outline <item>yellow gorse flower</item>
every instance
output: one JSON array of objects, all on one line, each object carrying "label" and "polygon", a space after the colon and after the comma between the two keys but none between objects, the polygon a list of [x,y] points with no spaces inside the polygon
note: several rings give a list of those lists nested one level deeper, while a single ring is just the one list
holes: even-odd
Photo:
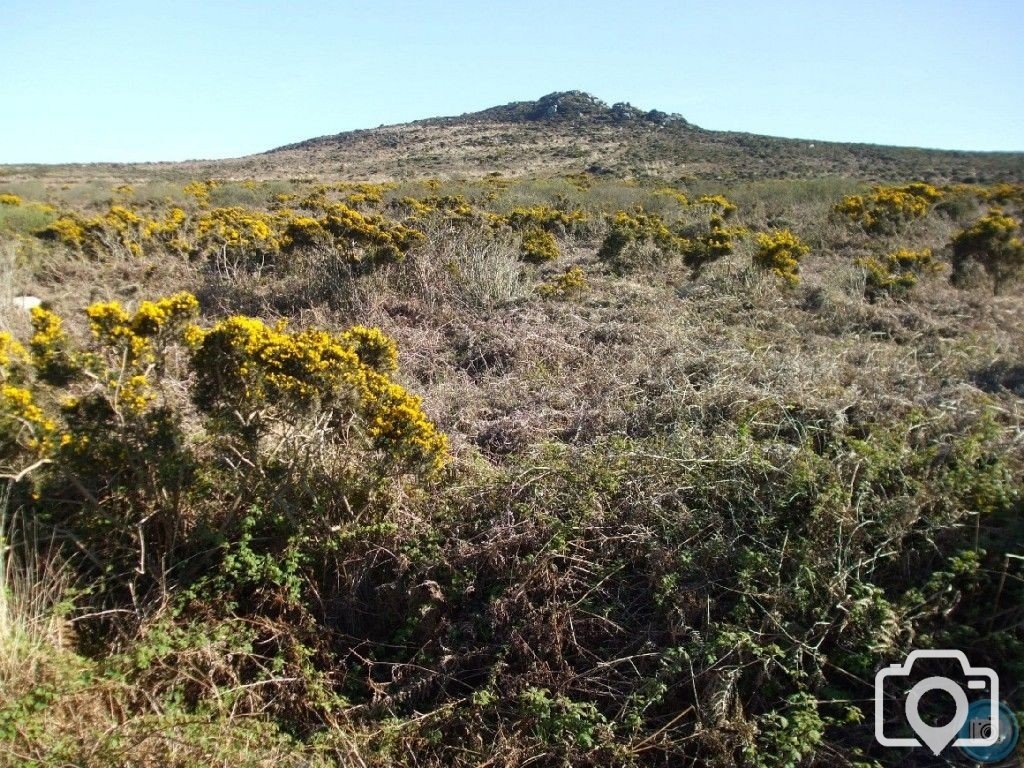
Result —
[{"label": "yellow gorse flower", "polygon": [[921,218],[927,214],[933,204],[943,196],[943,192],[934,186],[924,183],[917,182],[898,187],[875,186],[870,194],[846,196],[836,207],[835,211],[861,226],[866,231],[872,233],[892,232],[905,222]]},{"label": "yellow gorse flower", "polygon": [[770,272],[782,278],[791,286],[799,282],[799,261],[810,252],[810,248],[788,229],[784,229],[757,235],[758,248],[753,257],[753,263],[759,268]]},{"label": "yellow gorse flower", "polygon": [[447,442],[422,411],[420,401],[388,377],[396,365],[397,355],[393,341],[377,329],[358,326],[339,336],[320,330],[288,331],[282,323],[272,328],[256,318],[237,316],[222,320],[205,332],[191,359],[196,376],[194,399],[199,408],[210,413],[249,414],[276,412],[285,416],[305,413],[313,406],[361,415],[367,435],[374,447],[395,459],[436,468],[444,462]]}]

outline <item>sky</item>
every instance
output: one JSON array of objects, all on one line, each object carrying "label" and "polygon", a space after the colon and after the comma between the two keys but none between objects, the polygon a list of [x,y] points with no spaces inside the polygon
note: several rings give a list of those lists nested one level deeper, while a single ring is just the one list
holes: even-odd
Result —
[{"label": "sky", "polygon": [[182,160],[241,156],[317,136],[442,115],[455,115],[564,90],[585,90],[608,102],[627,101],[641,108],[677,112],[700,127],[800,138],[972,150],[1024,150],[1024,4],[1019,0],[804,2],[690,2],[686,0],[490,1],[224,1],[3,0],[0,6],[0,163]]}]

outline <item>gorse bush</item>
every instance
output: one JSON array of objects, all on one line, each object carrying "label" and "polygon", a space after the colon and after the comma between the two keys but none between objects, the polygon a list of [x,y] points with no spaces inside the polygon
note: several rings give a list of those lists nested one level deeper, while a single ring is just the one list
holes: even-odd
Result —
[{"label": "gorse bush", "polygon": [[836,208],[836,212],[862,227],[868,233],[893,234],[908,222],[924,217],[935,202],[942,198],[942,191],[929,184],[916,182],[899,187],[876,186],[870,194],[846,196]]},{"label": "gorse bush", "polygon": [[941,269],[934,259],[931,249],[914,250],[903,248],[879,258],[873,257],[858,258],[855,263],[864,269],[866,277],[865,290],[868,297],[872,299],[884,294],[895,296],[904,296],[915,286],[922,275]]},{"label": "gorse bush", "polygon": [[796,285],[799,281],[799,261],[810,252],[810,247],[801,241],[795,234],[788,230],[778,230],[770,233],[762,233],[757,236],[757,250],[753,256],[753,264],[760,269],[771,273],[781,278],[789,285]]},{"label": "gorse bush", "polygon": [[556,260],[560,255],[557,241],[551,233],[538,226],[530,226],[523,230],[521,244],[521,253],[524,260],[528,262],[538,264]]},{"label": "gorse bush", "polygon": [[992,279],[994,293],[999,294],[1007,283],[1024,273],[1024,241],[1020,236],[1020,222],[998,210],[994,210],[954,237],[952,242],[953,254],[953,281],[961,279],[969,262],[973,260],[980,264]]},{"label": "gorse bush", "polygon": [[660,216],[640,210],[630,212],[620,211],[609,218],[609,228],[598,252],[598,258],[618,273],[625,272],[640,266],[661,263],[669,258],[682,252],[686,242],[671,230]]},{"label": "gorse bush", "polygon": [[621,211],[608,218],[609,228],[597,256],[617,272],[665,263],[675,257],[680,257],[685,265],[697,276],[704,266],[732,253],[737,240],[746,234],[746,228],[726,226],[725,220],[735,212],[736,206],[720,195],[705,195],[691,202],[683,195],[671,195],[683,205],[685,216],[671,225],[662,216],[638,208],[632,211]]},{"label": "gorse bush", "polygon": [[[327,197],[325,193],[313,195],[302,202],[315,216],[297,215],[288,208],[267,211],[239,206],[217,207],[211,205],[210,190],[221,188],[208,182],[193,182],[185,190],[196,202],[198,210],[172,206],[161,216],[151,217],[150,213],[131,209],[128,201],[110,207],[105,214],[89,217],[70,211],[35,229],[39,238],[55,241],[96,258],[111,256],[139,257],[146,250],[163,250],[175,255],[201,259],[213,265],[222,274],[231,278],[240,271],[257,272],[280,261],[280,254],[306,250],[331,252],[345,264],[370,266],[401,259],[409,250],[425,239],[420,231]],[[380,195],[372,191],[357,192],[362,204],[379,200]]]},{"label": "gorse bush", "polygon": [[282,327],[271,328],[255,318],[232,317],[195,334],[192,362],[196,377],[193,399],[202,411],[218,417],[218,423],[245,436],[252,445],[273,425],[292,421],[311,411],[328,412],[343,425],[357,418],[371,445],[387,454],[397,465],[434,471],[444,463],[446,441],[421,411],[420,401],[388,378],[397,363],[393,342],[372,329],[357,327],[338,337],[316,329],[291,333]]},{"label": "gorse bush", "polygon": [[589,285],[584,272],[579,266],[572,266],[549,282],[540,284],[536,290],[538,294],[546,298],[565,298],[578,297],[588,289]]},{"label": "gorse bush", "polygon": [[508,214],[507,219],[509,225],[518,230],[526,230],[534,228],[541,228],[548,232],[562,234],[576,230],[580,225],[586,222],[588,218],[585,212],[579,209],[566,211],[543,205],[528,207],[516,207]]},{"label": "gorse bush", "polygon": [[[3,389],[0,393],[0,420],[4,429],[2,464],[8,477],[26,475],[19,500],[47,520],[67,527],[100,558],[101,552],[110,564],[111,590],[125,588],[125,574],[145,575],[153,585],[166,577],[167,559],[182,546],[187,550],[197,522],[230,530],[239,520],[230,514],[219,521],[191,508],[193,495],[207,493],[209,481],[241,501],[270,508],[314,502],[303,494],[326,493],[332,482],[346,482],[352,494],[362,482],[369,493],[387,479],[433,476],[446,462],[447,441],[423,413],[419,399],[390,379],[397,366],[395,343],[377,329],[356,326],[339,335],[313,329],[292,332],[248,317],[231,317],[204,328],[195,323],[199,304],[191,294],[181,293],[156,301],[144,301],[131,313],[115,301],[88,306],[89,339],[69,337],[59,317],[46,309],[33,310],[34,332],[28,352],[8,336],[0,335]],[[184,425],[199,418],[205,422],[205,438],[189,433]],[[307,475],[303,485],[288,486],[291,471]],[[297,453],[282,457],[275,452],[284,440]],[[314,491],[314,476],[323,486]]]},{"label": "gorse bush", "polygon": [[[877,745],[871,715],[873,674],[916,648],[958,648],[1008,681],[1024,677],[1023,508],[1018,297],[989,302],[930,279],[946,242],[964,273],[1020,242],[1019,185],[943,187],[937,201],[924,185],[887,186],[900,194],[866,195],[852,225],[832,209],[861,183],[855,179],[726,181],[717,195],[699,181],[624,181],[596,171],[567,178],[404,181],[397,185],[324,181],[133,181],[131,189],[38,187],[59,206],[43,208],[16,182],[22,205],[0,205],[0,237],[9,297],[34,294],[48,301],[28,314],[14,300],[0,319],[0,502],[39,532],[37,550],[70,570],[47,610],[47,645],[0,663],[0,763],[185,765],[537,766],[895,766],[908,756]],[[14,549],[0,523],[0,562]],[[142,286],[166,286],[147,301]]]}]

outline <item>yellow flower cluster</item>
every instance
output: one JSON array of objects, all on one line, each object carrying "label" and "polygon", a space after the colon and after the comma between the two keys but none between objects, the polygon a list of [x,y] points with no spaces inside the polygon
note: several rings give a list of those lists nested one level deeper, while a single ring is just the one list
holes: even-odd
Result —
[{"label": "yellow flower cluster", "polygon": [[367,425],[367,432],[377,450],[381,450],[393,460],[405,464],[424,467],[429,474],[443,468],[448,458],[448,438],[436,428],[423,411],[421,399],[376,371],[363,366],[349,377],[359,397],[359,406]]},{"label": "yellow flower cluster", "polygon": [[181,207],[173,207],[166,215],[162,221],[155,220],[151,220],[146,223],[143,229],[144,234],[150,237],[174,235],[182,228],[187,219],[187,214]]},{"label": "yellow flower cluster", "polygon": [[588,220],[585,212],[581,210],[564,211],[545,205],[537,205],[529,207],[514,207],[507,218],[509,224],[515,229],[523,230],[527,228],[541,228],[547,231],[569,230],[574,226]]},{"label": "yellow flower cluster", "polygon": [[289,216],[282,237],[282,249],[289,250],[326,244],[331,241],[331,237],[318,219],[305,216]]},{"label": "yellow flower cluster", "polygon": [[13,207],[21,206],[23,201],[19,196],[8,193],[0,193],[0,205],[12,206]]},{"label": "yellow flower cluster", "polygon": [[932,251],[928,248],[917,250],[903,248],[879,258],[867,257],[857,259],[855,263],[865,270],[867,295],[873,298],[882,294],[900,295],[908,291],[917,283],[920,275],[938,270],[939,266],[934,260]]},{"label": "yellow flower cluster", "polygon": [[400,199],[398,203],[401,208],[405,209],[413,220],[420,220],[433,216],[437,216],[449,222],[470,222],[475,221],[486,215],[479,211],[462,195],[447,195],[445,196],[431,196],[421,199],[406,196]]},{"label": "yellow flower cluster", "polygon": [[561,254],[554,236],[548,231],[537,225],[532,225],[523,230],[522,235],[520,252],[523,259],[531,263],[543,263],[556,260]]},{"label": "yellow flower cluster", "polygon": [[705,225],[692,226],[686,230],[689,237],[680,241],[685,263],[697,273],[706,264],[733,253],[736,239],[746,236],[749,232],[743,227],[727,227],[723,219],[728,213],[720,215],[713,214]]},{"label": "yellow flower cluster", "polygon": [[350,187],[341,187],[339,191],[343,192],[347,189],[352,189],[344,196],[344,201],[348,206],[357,207],[364,205],[380,205],[383,201],[385,193],[397,187],[397,185],[392,183],[384,184],[376,184],[365,183],[361,184],[355,184]]},{"label": "yellow flower cluster", "polygon": [[397,460],[410,461],[436,468],[444,462],[446,439],[426,417],[417,399],[387,377],[397,362],[393,341],[374,329],[356,327],[339,337],[320,330],[287,331],[283,324],[272,328],[255,318],[237,316],[221,321],[205,332],[191,359],[196,378],[194,396],[197,406],[208,412],[258,414],[268,409],[289,414],[305,413],[313,405],[360,414],[374,446]]},{"label": "yellow flower cluster", "polygon": [[155,395],[152,391],[148,376],[141,373],[129,377],[115,390],[115,407],[119,405],[130,414],[138,416],[144,412],[155,399]]},{"label": "yellow flower cluster", "polygon": [[994,290],[998,293],[1005,282],[1024,273],[1024,240],[1019,235],[1021,225],[1017,220],[998,209],[994,209],[973,224],[956,235],[952,240],[954,277],[962,273],[969,259],[975,259],[994,280]]},{"label": "yellow flower cluster", "polygon": [[214,245],[240,250],[252,249],[264,252],[273,252],[279,250],[281,244],[274,217],[268,214],[239,207],[228,207],[208,210],[196,220],[196,232],[198,237]]},{"label": "yellow flower cluster", "polygon": [[702,195],[690,204],[695,207],[705,207],[725,218],[730,217],[737,209],[736,205],[730,201],[723,195],[718,194],[714,195]]},{"label": "yellow flower cluster", "polygon": [[105,214],[90,218],[83,218],[74,213],[66,213],[36,233],[40,238],[55,240],[75,249],[86,249],[97,254],[104,249],[108,249],[116,244],[123,247],[136,256],[142,254],[142,243],[148,237],[147,232],[149,225],[145,220],[133,211],[121,205],[112,205]]},{"label": "yellow flower cluster", "polygon": [[653,213],[647,213],[641,210],[635,210],[631,212],[619,211],[612,216],[609,223],[611,232],[620,234],[632,241],[651,241],[667,249],[679,250],[684,243],[665,223],[661,217]]},{"label": "yellow flower cluster", "polygon": [[924,183],[916,182],[898,187],[876,186],[869,195],[853,195],[845,197],[835,208],[836,212],[859,224],[867,233],[893,233],[905,222],[924,217],[928,212],[933,204],[943,196],[943,192],[934,186]]},{"label": "yellow flower cluster", "polygon": [[399,205],[407,209],[413,218],[425,218],[437,210],[435,206],[426,201],[422,201],[410,196],[405,196],[398,201]]},{"label": "yellow flower cluster", "polygon": [[[57,426],[34,401],[31,391],[26,388],[5,384],[0,387],[0,434],[7,438],[14,435],[14,441],[38,455],[46,455],[53,447],[55,442]],[[5,446],[4,454],[8,453],[11,447]]]},{"label": "yellow flower cluster", "polygon": [[753,265],[781,277],[790,285],[796,285],[799,281],[799,261],[810,252],[810,248],[788,229],[784,229],[768,233],[762,233],[757,236],[758,249],[753,256]]},{"label": "yellow flower cluster", "polygon": [[200,207],[204,207],[209,204],[211,191],[218,186],[215,181],[209,180],[207,181],[194,181],[190,182],[183,187],[183,192],[187,195],[195,199]]},{"label": "yellow flower cluster", "polygon": [[33,332],[29,346],[33,364],[40,375],[46,380],[59,381],[68,376],[76,367],[75,361],[71,360],[68,350],[68,339],[63,327],[63,320],[51,311],[38,306],[31,310],[31,321]]},{"label": "yellow flower cluster", "polygon": [[154,352],[153,340],[158,336],[184,332],[185,324],[198,313],[198,302],[192,294],[181,292],[155,302],[143,301],[134,314],[129,314],[117,301],[93,304],[86,309],[91,331],[96,339],[105,345],[127,354],[129,361],[150,360]]},{"label": "yellow flower cluster", "polygon": [[36,233],[38,236],[44,239],[54,240],[73,248],[82,248],[87,234],[85,222],[75,214],[67,214],[60,217]]},{"label": "yellow flower cluster", "polygon": [[589,285],[584,272],[580,266],[573,266],[550,282],[539,285],[536,290],[539,295],[546,298],[566,298],[584,293],[588,289]]},{"label": "yellow flower cluster", "polygon": [[343,204],[334,204],[325,209],[326,217],[322,223],[323,228],[333,236],[336,246],[350,253],[358,260],[362,256],[354,251],[358,247],[373,249],[375,258],[398,259],[411,248],[425,239],[424,235],[417,230],[390,221],[379,215],[364,214]]},{"label": "yellow flower cluster", "polygon": [[9,377],[9,368],[14,365],[27,363],[29,359],[25,348],[9,333],[5,331],[0,332],[0,379],[5,380]]}]

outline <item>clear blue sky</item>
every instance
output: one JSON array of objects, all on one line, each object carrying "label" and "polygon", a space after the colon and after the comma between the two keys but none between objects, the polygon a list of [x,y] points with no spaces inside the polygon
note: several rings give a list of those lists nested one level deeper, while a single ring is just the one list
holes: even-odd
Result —
[{"label": "clear blue sky", "polygon": [[239,156],[319,135],[439,115],[459,114],[510,101],[533,99],[555,90],[584,89],[603,99],[679,113],[702,127],[807,138],[978,150],[1024,150],[1024,6],[1020,1],[762,2],[629,0],[470,2],[464,0],[397,2],[393,0],[282,2],[201,1],[5,0],[0,7],[0,163],[169,160]]}]

